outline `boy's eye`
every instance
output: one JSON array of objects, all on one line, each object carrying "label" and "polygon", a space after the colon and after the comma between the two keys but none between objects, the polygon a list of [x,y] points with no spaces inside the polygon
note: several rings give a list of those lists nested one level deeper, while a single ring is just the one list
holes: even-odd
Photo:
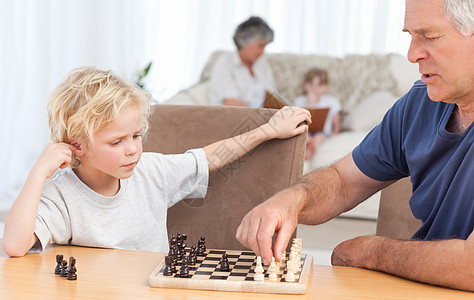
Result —
[{"label": "boy's eye", "polygon": [[112,142],[111,145],[116,146],[120,144],[121,140],[117,140],[119,141]]}]

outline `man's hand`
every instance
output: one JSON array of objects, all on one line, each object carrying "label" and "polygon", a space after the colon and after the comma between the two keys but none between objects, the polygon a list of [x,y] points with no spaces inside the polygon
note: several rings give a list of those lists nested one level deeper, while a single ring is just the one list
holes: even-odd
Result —
[{"label": "man's hand", "polygon": [[331,260],[333,265],[360,267],[384,272],[417,281],[463,290],[474,291],[474,243],[474,236],[472,232],[467,240],[455,239],[428,241],[402,241],[379,236],[362,236],[340,243],[333,251]]},{"label": "man's hand", "polygon": [[359,267],[371,269],[375,269],[375,265],[370,262],[378,257],[377,252],[378,251],[377,244],[377,239],[383,239],[383,237],[375,236],[361,236],[341,243],[334,248],[331,258],[331,264],[335,266],[346,266]]},{"label": "man's hand", "polygon": [[[268,264],[271,260],[272,256],[279,262],[282,252],[285,250],[291,236],[296,228],[298,221],[298,215],[302,202],[300,197],[295,189],[287,189],[278,193],[268,200],[251,210],[243,219],[237,230],[236,237],[243,245],[253,250],[257,256],[261,256],[264,264]],[[272,252],[272,236],[277,233],[275,244]]]}]

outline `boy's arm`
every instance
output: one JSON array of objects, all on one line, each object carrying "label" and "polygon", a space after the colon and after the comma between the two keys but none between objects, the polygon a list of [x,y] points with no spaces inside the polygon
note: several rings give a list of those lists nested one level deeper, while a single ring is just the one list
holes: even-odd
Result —
[{"label": "boy's arm", "polygon": [[73,146],[63,143],[49,144],[41,155],[31,170],[24,185],[8,214],[5,224],[4,235],[2,241],[2,246],[6,254],[13,256],[23,256],[34,244],[37,240],[34,230],[37,211],[42,191],[46,180],[53,175],[58,168],[64,168],[68,166],[71,161]]},{"label": "boy's arm", "polygon": [[271,119],[265,124],[251,131],[240,135],[216,142],[203,148],[207,158],[210,172],[215,171],[224,166],[236,160],[260,144],[266,141],[274,138],[278,138],[282,139],[291,137],[307,131],[308,125],[298,125],[305,121],[311,124],[311,116],[308,110],[297,107],[287,107],[281,109],[273,115]]}]

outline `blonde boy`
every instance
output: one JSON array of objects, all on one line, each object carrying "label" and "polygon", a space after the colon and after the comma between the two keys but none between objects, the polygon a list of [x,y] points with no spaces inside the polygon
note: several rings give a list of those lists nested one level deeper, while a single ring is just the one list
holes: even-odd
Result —
[{"label": "blonde boy", "polygon": [[[205,197],[209,173],[231,162],[214,158],[215,149],[224,143],[241,156],[246,154],[233,138],[217,142],[200,149],[194,149],[179,155],[164,155],[156,153],[142,153],[142,138],[148,127],[147,119],[150,111],[149,96],[137,87],[119,78],[109,71],[102,71],[92,67],[85,67],[74,71],[53,91],[48,106],[48,117],[52,143],[46,147],[31,170],[23,187],[7,217],[2,245],[6,253],[12,256],[21,256],[30,250],[43,250],[48,243],[69,244],[94,247],[117,248],[167,252],[166,212],[168,208],[183,199]],[[258,130],[248,132],[254,139],[238,139],[248,141],[244,148],[249,150],[270,138],[285,138],[299,134],[307,130],[307,126],[297,126],[304,121],[310,122],[309,112],[299,108],[284,108]]]}]

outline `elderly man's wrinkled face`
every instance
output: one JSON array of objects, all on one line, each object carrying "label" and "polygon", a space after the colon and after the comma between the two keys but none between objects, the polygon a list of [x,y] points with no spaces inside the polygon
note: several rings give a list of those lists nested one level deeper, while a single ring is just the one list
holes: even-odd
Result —
[{"label": "elderly man's wrinkled face", "polygon": [[452,20],[445,15],[444,10],[443,0],[406,0],[406,7],[404,31],[409,32],[412,38],[408,54],[408,58],[410,62],[419,64],[419,71],[421,75],[421,79],[427,86],[429,97],[433,100],[468,105],[474,101],[474,61],[472,57],[474,50],[474,33],[464,37],[456,28]]},{"label": "elderly man's wrinkled face", "polygon": [[244,63],[246,63],[253,64],[264,52],[264,50],[267,44],[268,44],[267,41],[259,39],[255,39],[247,45],[243,47],[239,50],[240,55]]}]

